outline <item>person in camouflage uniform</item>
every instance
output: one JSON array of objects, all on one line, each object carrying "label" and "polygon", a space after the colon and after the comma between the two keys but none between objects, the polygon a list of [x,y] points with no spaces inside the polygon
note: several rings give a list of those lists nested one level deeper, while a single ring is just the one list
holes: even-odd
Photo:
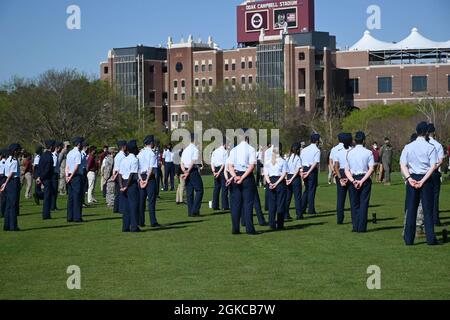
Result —
[{"label": "person in camouflage uniform", "polygon": [[116,148],[109,148],[107,154],[103,160],[101,168],[101,173],[102,179],[106,184],[106,204],[111,210],[114,206],[114,201],[115,197],[114,192],[115,186],[115,182],[110,179],[112,176],[114,164],[114,157],[116,153]]}]

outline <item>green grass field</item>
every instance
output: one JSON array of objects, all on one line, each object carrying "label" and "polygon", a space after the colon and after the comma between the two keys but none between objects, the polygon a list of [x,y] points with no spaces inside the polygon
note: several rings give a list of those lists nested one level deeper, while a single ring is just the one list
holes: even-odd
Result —
[{"label": "green grass field", "polygon": [[[405,247],[402,238],[404,187],[399,176],[394,174],[395,182],[391,187],[376,185],[373,190],[369,215],[377,214],[378,224],[369,223],[369,232],[365,234],[351,233],[350,212],[346,211],[346,225],[336,226],[335,209],[336,187],[327,185],[323,175],[317,195],[317,209],[321,215],[287,223],[288,230],[281,232],[269,232],[267,227],[256,227],[263,234],[256,236],[232,236],[230,214],[223,212],[215,213],[207,207],[212,194],[212,177],[204,177],[205,195],[201,218],[188,218],[186,207],[174,205],[175,194],[162,192],[157,207],[158,221],[165,226],[160,229],[143,228],[145,232],[135,234],[121,233],[121,216],[109,212],[102,203],[96,207],[84,209],[85,224],[66,224],[65,210],[54,213],[51,221],[41,221],[41,209],[31,201],[22,201],[19,222],[22,232],[14,233],[0,232],[0,299],[269,299],[450,299],[450,244],[433,247],[426,246],[424,238],[416,239],[417,246]],[[440,239],[444,228],[450,228],[450,184],[442,186],[441,204],[443,228],[435,229]],[[68,290],[65,282],[69,276],[66,272],[68,265],[78,265],[81,269],[81,290]],[[381,290],[368,290],[366,284],[368,276],[367,267],[374,264],[381,268]],[[59,197],[59,207],[65,209],[66,197]]]}]

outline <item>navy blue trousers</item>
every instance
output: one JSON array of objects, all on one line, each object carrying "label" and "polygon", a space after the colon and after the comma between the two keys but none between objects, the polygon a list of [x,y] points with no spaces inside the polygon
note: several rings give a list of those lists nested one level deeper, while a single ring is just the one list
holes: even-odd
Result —
[{"label": "navy blue trousers", "polygon": [[120,192],[120,187],[117,177],[115,181],[114,196],[114,202],[113,213],[121,213],[120,206],[120,197],[121,199]]},{"label": "navy blue trousers", "polygon": [[[434,232],[433,211],[433,200],[434,202],[433,191],[434,186],[431,178],[424,183],[421,189],[416,189],[412,187],[408,183],[406,187],[407,191],[406,197],[407,201],[407,208],[405,229],[404,236],[405,245],[413,245],[416,232],[416,222],[418,207],[421,200],[424,214],[424,219],[427,244],[432,245],[436,243],[436,237]],[[425,176],[412,174],[411,176],[414,180],[419,181]]]},{"label": "navy blue trousers", "polygon": [[433,184],[433,221],[435,225],[436,225],[440,224],[439,209],[440,190],[441,188],[441,173],[437,170],[435,170],[432,175],[431,177]]},{"label": "navy blue trousers", "polygon": [[5,189],[6,199],[6,209],[4,219],[4,231],[18,231],[18,220],[17,218],[19,214],[20,185],[20,178],[14,178],[10,180]]},{"label": "navy blue trousers", "polygon": [[170,180],[170,187],[171,185],[170,191],[174,191],[174,182],[175,170],[175,166],[173,162],[167,162],[165,163],[164,182],[164,190],[167,191],[168,191],[169,182]]},{"label": "navy blue trousers", "polygon": [[67,213],[67,222],[81,222],[82,218],[82,194],[84,189],[82,186],[82,179],[81,175],[77,175],[73,177],[68,185],[68,190]]},{"label": "navy blue trousers", "polygon": [[43,206],[42,217],[44,220],[51,219],[51,214],[50,214],[52,202],[53,188],[52,178],[47,180],[43,180],[42,182],[44,187],[44,197]]},{"label": "navy blue trousers", "polygon": [[186,180],[187,205],[188,207],[188,215],[191,216],[199,215],[201,207],[204,191],[203,186],[203,182],[199,172],[195,167],[191,172]]},{"label": "navy blue trousers", "polygon": [[[290,185],[286,186],[286,209],[285,218],[291,217],[289,212],[292,198],[294,198],[295,204],[296,213],[296,217],[299,218],[303,217],[302,211],[301,210],[302,188],[302,183],[301,179],[298,175],[292,182]],[[289,180],[291,179],[293,175],[291,174],[286,178]]]},{"label": "navy blue trousers", "polygon": [[[336,208],[337,218],[337,224],[343,224],[345,215],[344,216],[345,205],[347,194],[348,192],[349,194],[349,188],[350,182],[348,182],[346,186],[342,187],[340,183],[340,181],[337,176],[336,178],[337,194],[337,204]],[[340,169],[340,174],[342,178],[346,178],[345,171],[344,169]]]},{"label": "navy blue trousers", "polygon": [[51,210],[54,211],[57,209],[57,201],[58,191],[59,177],[59,173],[55,173],[53,176],[52,183],[52,193]]},{"label": "navy blue trousers", "polygon": [[[244,215],[245,226],[246,228],[246,232],[250,234],[255,233],[253,222],[253,210],[255,198],[256,182],[253,174],[250,174],[242,183],[238,185],[233,183],[231,189],[231,209],[232,227],[232,231],[235,235],[240,232],[240,225],[241,215]],[[244,173],[239,171],[237,174],[241,177]]]},{"label": "navy blue trousers", "polygon": [[[123,224],[122,229],[123,232],[136,232],[139,230],[138,225],[139,198],[139,187],[137,182],[133,182],[128,188],[125,192],[121,192],[123,195],[123,208],[123,212],[122,220]],[[126,185],[129,183],[126,179],[122,182]]]},{"label": "navy blue trousers", "polygon": [[[6,195],[6,191],[5,191],[1,193],[0,194],[0,211],[1,217],[3,217],[5,216],[6,208],[6,200],[7,196]],[[1,176],[0,177],[0,186],[2,186],[6,180],[7,178],[3,175]]]},{"label": "navy blue trousers", "polygon": [[[274,189],[269,190],[269,226],[273,229],[284,229],[284,224],[286,208],[286,183],[282,182]],[[280,177],[270,177],[271,183],[276,183]]]},{"label": "navy blue trousers", "polygon": [[[362,186],[358,191],[353,184],[350,184],[349,189],[351,195],[350,197],[351,207],[352,223],[354,232],[363,233],[367,231],[368,211],[371,193],[372,182],[370,177]],[[354,179],[360,180],[365,176],[354,176]]]},{"label": "navy blue trousers", "polygon": [[[308,207],[308,214],[316,214],[315,205],[315,198],[318,182],[318,170],[316,167],[304,181],[305,185],[305,190],[302,197],[301,204],[301,212],[303,215]],[[309,169],[309,167],[304,167],[303,169],[306,173]]]},{"label": "navy blue trousers", "polygon": [[[221,193],[222,209],[225,210],[229,210],[228,188],[226,185],[226,180],[223,171],[222,171],[220,175],[216,178],[214,180],[214,189],[213,194],[212,207],[215,211],[220,209],[219,204],[219,197]],[[220,166],[215,168],[216,171],[220,170]]]},{"label": "navy blue trousers", "polygon": [[[254,210],[255,210],[258,222],[259,225],[262,226],[266,225],[266,221],[264,215],[262,211],[261,205],[260,198],[258,191],[257,185],[256,184],[254,203]],[[243,206],[241,206],[241,224],[244,228],[245,226],[245,218],[243,210]],[[253,218],[253,213],[252,216]]]},{"label": "navy blue trousers", "polygon": [[[157,198],[156,193],[157,183],[155,178],[150,178],[148,182],[147,187],[143,189],[139,187],[139,208],[138,223],[141,227],[145,225],[145,214],[146,204],[148,205],[150,221],[150,225],[154,225],[158,223],[156,217],[156,200]],[[147,174],[142,174],[143,179],[147,178]]]},{"label": "navy blue trousers", "polygon": [[35,179],[35,193],[37,197],[39,200],[43,200],[44,198],[44,191],[42,190],[42,186],[41,184],[37,184]]}]

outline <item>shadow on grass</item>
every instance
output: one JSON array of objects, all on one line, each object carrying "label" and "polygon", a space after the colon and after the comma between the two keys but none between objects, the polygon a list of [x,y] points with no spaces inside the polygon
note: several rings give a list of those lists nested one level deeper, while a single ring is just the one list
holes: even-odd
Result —
[{"label": "shadow on grass", "polygon": [[170,226],[176,226],[188,224],[192,224],[201,223],[205,221],[206,220],[195,220],[193,221],[182,221],[173,223],[165,224],[164,223],[163,227]]},{"label": "shadow on grass", "polygon": [[321,222],[317,223],[312,223],[300,224],[292,226],[285,227],[285,229],[280,231],[278,230],[272,230],[258,231],[259,234],[271,233],[278,232],[287,231],[302,230],[311,227],[317,226],[321,226],[327,224],[324,222]]},{"label": "shadow on grass", "polygon": [[49,226],[43,227],[31,228],[25,229],[21,229],[22,232],[34,231],[39,230],[43,230],[58,229],[65,228],[78,227],[82,225],[80,224],[67,224],[67,225]]},{"label": "shadow on grass", "polygon": [[377,232],[381,231],[396,230],[402,229],[405,227],[401,226],[385,226],[387,227],[383,227],[371,229],[368,230],[367,233]]},{"label": "shadow on grass", "polygon": [[[116,220],[120,220],[123,218],[120,216],[116,217],[109,217],[97,219],[90,220],[84,221],[87,223],[102,221]],[[84,214],[83,217],[85,217]]]},{"label": "shadow on grass", "polygon": [[183,229],[188,227],[186,226],[160,226],[162,227],[147,229],[141,229],[141,232],[154,232],[165,231],[175,229]]}]

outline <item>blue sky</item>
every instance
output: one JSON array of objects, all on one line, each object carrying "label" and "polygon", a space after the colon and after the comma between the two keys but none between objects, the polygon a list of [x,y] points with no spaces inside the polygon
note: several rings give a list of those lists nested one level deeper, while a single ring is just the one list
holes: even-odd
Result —
[{"label": "blue sky", "polygon": [[[200,37],[205,41],[210,33],[216,42],[223,48],[231,48],[236,45],[236,27],[235,8],[242,0],[175,0],[169,1],[150,0],[0,0],[0,84],[15,75],[26,77],[33,77],[48,69],[76,68],[90,75],[99,75],[99,62],[105,59],[110,48],[140,44],[149,45],[166,44],[168,36],[172,36],[176,42],[192,33],[196,39]],[[382,30],[373,30],[373,35],[385,41],[399,41],[408,35],[412,27],[418,27],[422,34],[436,41],[450,41],[450,0],[340,0],[316,0],[316,30],[328,31],[337,36],[338,46],[343,48],[356,42],[366,29],[367,7],[374,4],[381,8]],[[66,25],[67,16],[66,8],[74,3],[81,8],[81,30],[67,30]]]}]

